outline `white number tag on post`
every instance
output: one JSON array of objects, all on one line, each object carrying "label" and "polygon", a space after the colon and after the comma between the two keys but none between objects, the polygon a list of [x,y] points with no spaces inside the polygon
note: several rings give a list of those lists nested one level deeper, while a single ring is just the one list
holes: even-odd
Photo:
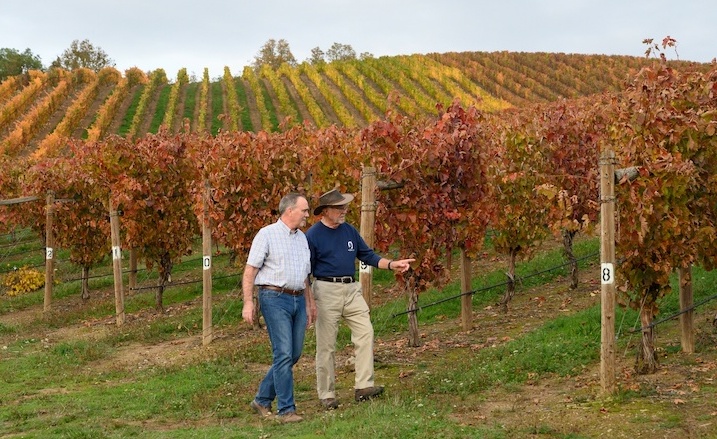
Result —
[{"label": "white number tag on post", "polygon": [[47,247],[46,250],[46,260],[52,260],[53,258],[54,253],[53,248],[49,247]]},{"label": "white number tag on post", "polygon": [[369,273],[369,275],[372,271],[372,266],[367,264],[363,262],[360,262],[359,267],[359,272],[362,273]]},{"label": "white number tag on post", "polygon": [[605,284],[609,285],[614,283],[614,268],[612,263],[601,263],[601,284]]},{"label": "white number tag on post", "polygon": [[207,270],[211,268],[211,256],[203,256],[203,270]]},{"label": "white number tag on post", "polygon": [[121,248],[118,246],[112,246],[112,256],[113,260],[121,260]]}]

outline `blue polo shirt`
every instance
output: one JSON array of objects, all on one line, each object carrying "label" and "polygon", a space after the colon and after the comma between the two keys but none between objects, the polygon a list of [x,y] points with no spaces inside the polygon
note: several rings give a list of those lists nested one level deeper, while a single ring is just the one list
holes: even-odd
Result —
[{"label": "blue polo shirt", "polygon": [[377,268],[381,256],[377,255],[365,242],[356,228],[347,223],[342,223],[335,229],[328,227],[320,221],[310,227],[306,233],[306,237],[308,241],[311,254],[311,266],[314,277],[329,277],[354,276],[356,271],[355,259]]}]

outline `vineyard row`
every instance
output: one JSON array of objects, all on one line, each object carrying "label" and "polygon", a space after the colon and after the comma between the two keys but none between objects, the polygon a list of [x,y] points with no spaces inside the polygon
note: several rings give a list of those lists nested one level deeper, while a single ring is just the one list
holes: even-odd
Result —
[{"label": "vineyard row", "polygon": [[[335,125],[347,127],[364,127],[393,111],[412,117],[434,117],[440,113],[436,105],[447,107],[457,98],[464,105],[475,105],[486,111],[498,111],[509,107],[620,90],[629,74],[648,64],[648,60],[632,57],[499,52],[493,53],[468,52],[388,57],[315,65],[283,66],[275,71],[266,66],[258,71],[248,67],[235,77],[227,66],[221,76],[212,80],[206,68],[200,81],[187,75],[186,69],[181,69],[171,83],[163,69],[145,73],[134,68],[122,74],[111,67],[96,74],[81,68],[77,71],[30,72],[25,76],[11,78],[0,84],[0,149],[11,156],[44,155],[61,146],[65,136],[95,141],[113,133],[135,139],[147,133],[157,133],[161,125],[176,133],[186,129],[215,135],[220,131],[276,131],[286,119],[288,125],[307,123],[319,128]],[[87,84],[83,91],[77,87]]]}]

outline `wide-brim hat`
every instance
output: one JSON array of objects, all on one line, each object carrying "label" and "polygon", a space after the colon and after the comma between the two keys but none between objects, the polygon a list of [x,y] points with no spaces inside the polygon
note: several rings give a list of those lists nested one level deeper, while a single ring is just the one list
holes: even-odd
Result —
[{"label": "wide-brim hat", "polygon": [[318,215],[322,212],[325,207],[334,206],[342,206],[347,204],[353,200],[354,196],[350,194],[341,194],[336,188],[321,195],[319,199],[319,205],[314,210],[314,215]]}]

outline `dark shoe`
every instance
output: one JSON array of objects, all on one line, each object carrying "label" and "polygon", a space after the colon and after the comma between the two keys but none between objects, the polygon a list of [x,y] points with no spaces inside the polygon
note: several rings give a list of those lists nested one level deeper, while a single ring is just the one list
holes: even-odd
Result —
[{"label": "dark shoe", "polygon": [[362,389],[355,389],[355,400],[360,402],[361,401],[366,401],[374,398],[379,396],[383,393],[384,389],[382,386],[373,386],[375,387],[370,387]]},{"label": "dark shoe", "polygon": [[254,400],[250,403],[250,407],[258,414],[262,417],[267,417],[271,416],[271,409],[272,408],[263,406],[256,402],[256,400]]},{"label": "dark shoe", "polygon": [[292,411],[281,415],[277,415],[276,418],[277,421],[283,423],[294,423],[303,421],[303,418]]},{"label": "dark shoe", "polygon": [[322,406],[327,410],[332,410],[337,409],[339,405],[338,401],[334,398],[328,398],[324,399],[320,400]]}]

